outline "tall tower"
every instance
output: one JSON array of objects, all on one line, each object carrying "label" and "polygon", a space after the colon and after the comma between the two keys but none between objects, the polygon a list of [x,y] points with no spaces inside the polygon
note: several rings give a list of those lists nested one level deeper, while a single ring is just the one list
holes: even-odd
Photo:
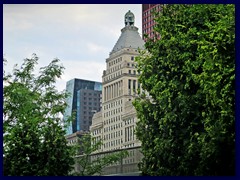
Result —
[{"label": "tall tower", "polygon": [[[149,36],[147,37],[153,38],[155,35],[153,30],[155,23],[154,18],[152,14],[153,11],[157,12],[161,11],[161,4],[142,4],[142,33],[143,35],[146,34]],[[142,39],[146,40],[145,38]]]},{"label": "tall tower", "polygon": [[[141,38],[138,32],[138,28],[134,26],[134,15],[130,10],[124,15],[125,23],[125,27],[121,30],[121,34],[118,40],[110,53],[110,57],[106,59],[106,70],[104,70],[102,78],[103,85],[102,98],[102,111],[96,114],[93,118],[93,125],[89,128],[94,137],[98,138],[103,140],[103,151],[119,149],[126,147],[132,147],[139,144],[134,134],[134,130],[136,123],[135,111],[132,105],[132,101],[136,94],[138,87],[140,87],[137,77],[136,62],[135,64],[134,58],[139,55],[138,48],[143,49],[144,45],[144,42]],[[133,116],[129,111],[133,111]],[[129,117],[125,117],[128,113]]]},{"label": "tall tower", "polygon": [[[93,137],[102,140],[103,144],[101,151],[105,152],[128,148],[131,148],[130,152],[131,156],[124,160],[123,164],[128,168],[130,167],[133,169],[127,169],[128,172],[137,170],[137,163],[140,161],[141,157],[134,147],[140,147],[140,141],[136,137],[133,130],[135,129],[137,120],[136,116],[136,112],[132,104],[132,101],[136,95],[137,90],[140,86],[138,82],[136,66],[135,57],[139,55],[139,49],[144,49],[144,42],[138,32],[138,28],[134,26],[135,19],[134,14],[129,10],[124,17],[124,23],[125,27],[121,29],[121,34],[113,48],[109,56],[106,60],[106,70],[103,71],[102,82],[103,87],[102,92],[102,111],[94,114],[90,131]],[[108,171],[111,171],[108,166]]]}]

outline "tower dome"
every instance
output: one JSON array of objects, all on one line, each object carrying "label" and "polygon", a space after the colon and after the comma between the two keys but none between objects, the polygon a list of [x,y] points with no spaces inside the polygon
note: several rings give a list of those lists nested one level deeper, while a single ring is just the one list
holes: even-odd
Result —
[{"label": "tower dome", "polygon": [[117,52],[122,49],[125,48],[126,48],[139,49],[137,48],[143,49],[144,47],[144,42],[140,36],[138,32],[138,28],[134,26],[134,24],[135,18],[133,13],[129,10],[125,15],[124,17],[125,19],[125,27],[121,29],[121,34],[115,45],[110,53],[111,54]]}]

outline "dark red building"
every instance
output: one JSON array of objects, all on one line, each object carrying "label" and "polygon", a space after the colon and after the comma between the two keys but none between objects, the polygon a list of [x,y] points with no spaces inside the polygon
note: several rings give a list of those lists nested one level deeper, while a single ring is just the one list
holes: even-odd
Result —
[{"label": "dark red building", "polygon": [[[161,5],[159,4],[142,4],[142,33],[143,35],[146,34],[148,35],[148,37],[152,38],[154,37],[153,26],[155,25],[154,18],[155,17],[153,17],[151,12],[154,11],[159,12],[161,9]],[[145,40],[144,36],[143,39]]]}]

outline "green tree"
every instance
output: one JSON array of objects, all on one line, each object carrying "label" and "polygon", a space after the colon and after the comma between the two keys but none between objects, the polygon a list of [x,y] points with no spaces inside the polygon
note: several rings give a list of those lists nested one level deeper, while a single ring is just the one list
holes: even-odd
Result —
[{"label": "green tree", "polygon": [[206,5],[202,4],[200,5],[164,5],[162,10],[159,14],[155,13],[156,23],[155,32],[161,34],[161,39],[148,39],[145,45],[147,52],[142,52],[142,55],[136,60],[138,64],[138,69],[141,73],[139,80],[142,85],[142,89],[148,92],[150,96],[143,94],[134,102],[139,120],[136,131],[137,136],[142,143],[142,152],[144,156],[142,161],[139,165],[143,175],[234,175],[235,171],[235,100],[235,90],[234,86],[235,76],[235,6],[230,4]]},{"label": "green tree", "polygon": [[[79,170],[74,172],[72,175],[79,176],[84,176],[101,175],[104,168],[112,164],[119,162],[125,157],[129,154],[126,150],[122,150],[119,152],[111,152],[106,154],[104,153],[100,153],[101,145],[102,147],[102,142],[101,140],[97,140],[91,137],[91,135],[87,134],[79,138],[79,142],[80,143],[75,146],[77,154],[76,155],[76,163],[79,167]],[[94,154],[98,154],[98,158],[93,158]]]},{"label": "green tree", "polygon": [[34,69],[38,62],[38,58],[34,53],[33,56],[24,60],[24,62],[20,68],[15,66],[12,74],[6,75],[4,71],[4,85],[3,91],[4,101],[3,107],[4,151],[4,175],[18,175],[22,176],[27,175],[42,176],[67,175],[72,168],[74,161],[71,155],[72,153],[71,147],[67,146],[67,142],[64,136],[65,135],[65,131],[61,125],[62,121],[60,115],[64,112],[66,105],[65,100],[66,96],[64,92],[57,92],[55,85],[56,79],[62,75],[64,67],[58,64],[60,59],[54,59],[48,66],[40,68],[39,76],[34,75]]}]

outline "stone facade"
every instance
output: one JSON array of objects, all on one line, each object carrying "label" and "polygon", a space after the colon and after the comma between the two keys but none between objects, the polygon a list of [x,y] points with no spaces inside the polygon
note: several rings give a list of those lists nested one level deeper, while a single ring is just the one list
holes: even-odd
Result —
[{"label": "stone facade", "polygon": [[[140,161],[142,157],[142,153],[140,151],[140,146],[138,147],[134,146],[136,147],[126,148],[124,149],[128,152],[128,156],[120,161],[120,162],[113,164],[103,169],[102,175],[116,175],[132,174],[139,175],[140,173],[139,169],[138,168],[138,164]],[[91,157],[93,159],[97,158],[99,156],[104,156],[105,154],[114,153],[121,151],[121,149],[119,149],[117,150],[107,151],[100,153],[93,154]]]},{"label": "stone facade", "polygon": [[[140,87],[138,80],[138,75],[136,67],[137,65],[134,60],[139,54],[139,47],[141,50],[144,46],[144,42],[141,38],[138,32],[138,28],[134,26],[134,15],[129,11],[125,16],[125,26],[121,31],[122,33],[106,61],[106,69],[103,73],[102,80],[103,89],[102,90],[102,110],[94,115],[92,120],[92,124],[90,128],[90,131],[93,137],[97,139],[101,139],[103,143],[101,150],[102,153],[113,151],[118,151],[122,149],[139,148],[141,144],[139,140],[138,141],[134,132],[137,120],[136,116],[136,112],[132,104],[132,100],[136,97],[137,91]],[[127,168],[124,172],[137,172],[137,164],[141,158],[140,154],[134,151],[131,151],[131,158],[128,157],[123,160],[124,166],[121,168]],[[116,170],[119,165],[109,167],[105,170],[105,174],[113,174],[120,171]]]}]

